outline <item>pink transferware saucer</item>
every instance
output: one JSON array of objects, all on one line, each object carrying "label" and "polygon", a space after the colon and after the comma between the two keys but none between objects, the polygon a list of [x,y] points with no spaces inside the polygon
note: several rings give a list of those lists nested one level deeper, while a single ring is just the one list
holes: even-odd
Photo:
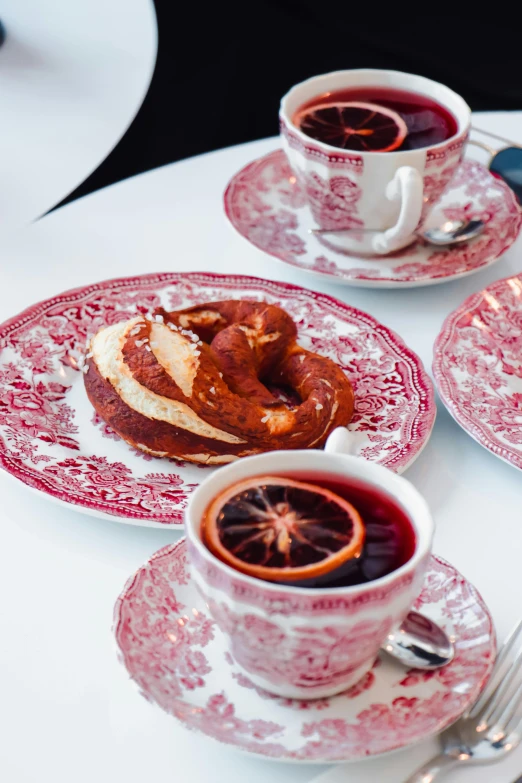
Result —
[{"label": "pink transferware saucer", "polygon": [[332,358],[347,372],[356,392],[356,411],[350,427],[354,437],[355,452],[401,473],[419,454],[429,437],[435,418],[434,390],[420,360],[397,335],[370,316],[333,298],[291,285],[238,276],[225,276],[206,273],[166,273],[106,281],[64,293],[33,306],[0,326],[0,464],[7,472],[55,501],[72,505],[95,516],[148,526],[182,525],[187,497],[211,468],[151,457],[128,446],[96,417],[86,395],[78,360],[84,355],[87,338],[103,326],[147,312],[160,305],[170,310],[212,300],[242,298],[267,301],[282,306],[298,323],[300,344]]},{"label": "pink transferware saucer", "polygon": [[[490,673],[496,649],[492,619],[479,593],[451,565],[432,555],[423,590],[414,606],[444,627],[455,641],[457,655],[451,664],[434,672],[408,671],[386,656],[376,662],[372,671],[348,691],[327,699],[300,701],[273,696],[255,686],[230,657],[224,637],[207,614],[206,606],[190,576],[184,539],[157,552],[128,582],[115,607],[115,633],[121,659],[142,694],[188,727],[243,751],[280,760],[307,762],[352,761],[402,748],[443,730],[473,702]],[[266,621],[260,629],[260,656],[270,636]],[[329,654],[326,642],[320,654]]]},{"label": "pink transferware saucer", "polygon": [[447,317],[434,346],[433,372],[441,399],[457,422],[477,441],[502,459],[522,470],[522,274],[495,282],[482,291],[472,295],[456,310]]},{"label": "pink transferware saucer", "polygon": [[[306,202],[306,198],[293,173],[282,150],[277,150],[251,163],[234,175],[224,194],[225,211],[234,228],[254,246],[284,262],[307,272],[333,279],[336,283],[368,287],[398,288],[431,285],[466,276],[492,264],[511,246],[517,237],[521,226],[520,208],[512,191],[504,182],[496,178],[480,163],[468,159],[461,163],[450,186],[431,212],[427,225],[437,227],[447,220],[480,219],[487,223],[487,229],[475,240],[448,248],[436,248],[420,240],[406,248],[386,257],[353,256],[335,246],[335,235],[320,237],[310,234],[308,230],[316,226]],[[338,210],[342,210],[344,197],[342,192],[330,194]]]}]

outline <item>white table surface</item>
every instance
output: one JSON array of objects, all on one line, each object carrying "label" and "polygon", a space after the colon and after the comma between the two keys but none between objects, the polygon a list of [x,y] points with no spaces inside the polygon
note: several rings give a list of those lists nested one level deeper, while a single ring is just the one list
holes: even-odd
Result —
[{"label": "white table surface", "polygon": [[140,107],[149,85],[155,64],[157,45],[156,19],[152,0],[1,0],[0,17],[7,31],[7,38],[0,50],[0,234],[38,218],[73,190],[103,161],[125,132]]},{"label": "white table surface", "polygon": [[[0,474],[1,630],[0,659],[0,779],[9,783],[90,783],[94,780],[133,783],[155,780],[200,783],[267,782],[304,783],[325,774],[324,783],[400,782],[436,748],[432,740],[406,752],[350,766],[326,767],[287,765],[249,758],[189,732],[138,695],[116,658],[111,628],[113,604],[127,577],[155,551],[177,536],[170,530],[150,530],[94,519],[32,494],[4,474]],[[241,166],[278,145],[273,139],[221,151],[168,166],[123,182],[65,207],[1,242],[0,267],[6,284],[0,286],[0,320],[8,317],[34,301],[78,285],[109,277],[170,270],[207,270],[246,273],[293,282],[330,293],[366,311],[397,331],[430,367],[433,341],[446,314],[470,294],[492,281],[522,269],[522,238],[496,266],[465,279],[430,288],[399,291],[369,290],[328,285],[260,253],[234,232],[224,218],[220,197],[229,178]],[[439,405],[438,419],[430,443],[406,475],[428,498],[437,523],[435,551],[450,560],[479,588],[489,605],[501,637],[522,613],[521,473],[477,445]],[[495,768],[475,768],[454,772],[450,780],[478,783],[509,783],[522,769],[522,749]],[[522,113],[480,117],[481,124],[522,140]]]}]

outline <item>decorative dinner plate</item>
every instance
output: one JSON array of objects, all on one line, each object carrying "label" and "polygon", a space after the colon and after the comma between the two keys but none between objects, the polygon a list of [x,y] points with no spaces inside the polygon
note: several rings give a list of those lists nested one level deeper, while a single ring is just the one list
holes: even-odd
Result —
[{"label": "decorative dinner plate", "polygon": [[193,273],[167,273],[107,281],[66,292],[32,307],[0,326],[0,465],[24,483],[58,501],[68,503],[94,515],[147,526],[181,525],[186,498],[211,468],[152,457],[130,447],[97,418],[87,398],[79,365],[88,337],[104,326],[162,306],[173,309],[213,300],[237,298],[267,301],[281,306],[297,321],[301,345],[332,358],[346,371],[355,389],[356,409],[350,428],[355,434],[355,452],[401,473],[415,458],[428,440],[436,416],[432,385],[419,359],[396,334],[368,315],[330,297],[295,286],[248,277]]},{"label": "decorative dinner plate", "polygon": [[522,470],[522,274],[495,282],[482,291],[472,295],[456,310],[447,317],[434,346],[433,372],[441,399],[457,422],[477,441],[502,459]]},{"label": "decorative dinner plate", "polygon": [[[450,185],[430,214],[428,224],[436,227],[447,220],[480,219],[487,223],[485,231],[473,241],[447,248],[436,248],[421,240],[387,257],[352,256],[335,247],[335,235],[321,236],[309,234],[309,229],[316,227],[304,196],[282,150],[277,150],[247,165],[232,178],[225,192],[224,203],[227,216],[238,232],[256,247],[286,263],[311,273],[332,278],[336,283],[369,287],[410,287],[436,284],[468,275],[492,264],[511,246],[517,237],[521,226],[520,208],[512,191],[503,181],[496,178],[479,162],[468,160],[462,161]],[[342,201],[342,194],[335,194],[331,197]]]},{"label": "decorative dinner plate", "polygon": [[[423,590],[414,606],[442,626],[455,639],[456,657],[447,667],[431,672],[407,670],[387,657],[378,660],[372,671],[345,693],[326,699],[302,701],[273,696],[255,686],[232,659],[222,634],[207,613],[207,609],[188,571],[185,539],[158,551],[128,582],[115,607],[115,634],[122,662],[143,695],[187,726],[219,741],[250,753],[282,760],[306,762],[353,761],[401,748],[441,731],[454,720],[475,700],[491,671],[497,647],[491,617],[478,592],[452,566],[432,555]],[[265,627],[260,629],[259,646],[273,643]]]}]

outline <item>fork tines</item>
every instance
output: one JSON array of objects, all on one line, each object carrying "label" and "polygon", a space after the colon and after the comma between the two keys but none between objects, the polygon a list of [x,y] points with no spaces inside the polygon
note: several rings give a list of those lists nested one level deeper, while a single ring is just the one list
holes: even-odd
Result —
[{"label": "fork tines", "polygon": [[517,682],[522,669],[522,620],[517,623],[500,649],[489,681],[479,697],[468,713],[467,717],[479,721],[478,731],[497,726],[501,728],[503,734],[507,735],[516,729],[522,717],[521,711],[522,703],[522,682]]}]

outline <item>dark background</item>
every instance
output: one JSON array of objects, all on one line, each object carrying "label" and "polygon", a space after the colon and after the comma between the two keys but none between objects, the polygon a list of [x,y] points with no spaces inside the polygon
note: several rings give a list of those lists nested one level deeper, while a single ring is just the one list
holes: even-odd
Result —
[{"label": "dark background", "polygon": [[278,107],[281,96],[294,84],[310,76],[333,70],[362,67],[389,68],[414,72],[442,82],[459,92],[474,110],[522,109],[522,78],[520,74],[520,28],[506,10],[482,15],[478,9],[461,14],[448,4],[429,6],[429,15],[407,14],[403,5],[384,11],[369,0],[356,6],[346,0],[262,0],[203,5],[193,0],[155,0],[159,32],[158,58],[151,86],[139,113],[121,141],[99,168],[62,203],[132,175],[196,154],[278,133]]}]

